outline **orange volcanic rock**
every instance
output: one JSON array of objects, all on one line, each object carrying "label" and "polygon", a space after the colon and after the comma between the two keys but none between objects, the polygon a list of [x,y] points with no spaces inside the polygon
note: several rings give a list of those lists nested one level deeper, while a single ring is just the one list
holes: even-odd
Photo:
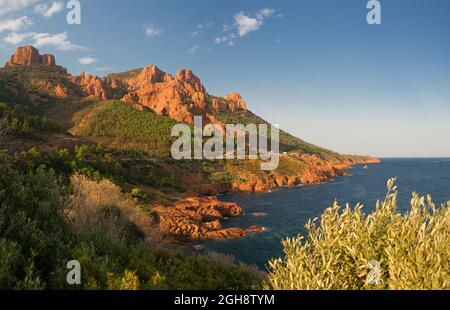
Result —
[{"label": "orange volcanic rock", "polygon": [[242,111],[246,112],[247,110],[246,104],[242,98],[238,93],[233,93],[231,94],[226,96],[222,98],[218,98],[216,97],[212,99],[211,105],[214,111],[218,112],[218,113],[231,111],[232,112]]},{"label": "orange volcanic rock", "polygon": [[38,50],[31,46],[27,46],[23,47],[18,47],[15,52],[10,58],[5,66],[8,67],[18,65],[23,65],[27,66],[36,65],[40,64],[45,65],[55,66],[55,57],[52,55],[40,55]]},{"label": "orange volcanic rock", "polygon": [[229,110],[233,112],[240,110],[244,111],[248,111],[247,110],[246,104],[240,94],[236,93],[232,93],[222,98],[225,99],[229,104]]},{"label": "orange volcanic rock", "polygon": [[193,93],[198,92],[205,94],[205,90],[199,79],[196,75],[194,75],[192,71],[187,69],[183,69],[185,70],[179,70],[176,75],[176,80],[186,84],[192,87],[192,88],[189,93]]},{"label": "orange volcanic rock", "polygon": [[255,226],[248,229],[234,228],[223,229],[219,221],[227,217],[235,217],[242,214],[242,209],[234,203],[222,202],[218,200],[216,196],[211,197],[193,198],[188,198],[177,202],[174,206],[157,208],[159,216],[160,230],[183,239],[199,240],[208,239],[232,239],[241,237],[250,232],[258,232],[263,231],[263,228]]},{"label": "orange volcanic rock", "polygon": [[[175,77],[162,71],[154,65],[150,65],[143,69],[137,77],[124,81],[128,86],[127,93],[123,96],[122,101],[130,104],[143,106],[153,110],[156,114],[164,115],[183,123],[192,124],[194,116],[202,116],[204,124],[213,123],[220,124],[212,115],[208,113],[208,95],[199,78],[189,69],[180,70],[176,73]],[[238,94],[232,94],[224,98],[214,98],[212,104],[214,110],[220,112],[241,110],[246,111],[246,104]],[[109,81],[110,85],[118,82],[114,81]]]},{"label": "orange volcanic rock", "polygon": [[61,83],[56,81],[46,80],[35,80],[31,83],[43,92],[52,93],[57,97],[65,97],[71,95],[75,95],[73,91],[68,88],[68,87]]},{"label": "orange volcanic rock", "polygon": [[81,86],[84,92],[88,96],[90,96],[100,100],[106,100],[111,98],[109,90],[100,78],[92,75],[88,73],[83,72],[78,76],[72,76],[69,78],[71,82],[80,86]]},{"label": "orange volcanic rock", "polygon": [[54,56],[49,54],[46,54],[41,56],[41,62],[43,65],[47,65],[54,66],[56,65],[55,61],[55,57]]},{"label": "orange volcanic rock", "polygon": [[318,184],[340,176],[348,176],[349,174],[346,170],[351,168],[355,165],[360,164],[375,164],[381,162],[377,159],[371,158],[346,158],[336,161],[332,161],[322,158],[317,154],[296,154],[292,153],[289,160],[300,161],[304,168],[298,171],[284,172],[274,171],[271,175],[267,175],[241,171],[241,175],[238,181],[231,182],[230,189],[235,192],[266,192],[278,187],[289,187],[308,184]]},{"label": "orange volcanic rock", "polygon": [[189,70],[182,70],[178,71],[176,78],[160,70],[154,65],[150,65],[144,69],[137,77],[128,81],[129,86],[128,93],[123,97],[122,101],[132,104],[139,104],[149,108],[158,114],[167,116],[178,121],[189,124],[193,124],[193,117],[197,115],[204,117],[206,121],[211,119],[206,112],[207,103],[206,98],[206,94],[200,80]]},{"label": "orange volcanic rock", "polygon": [[72,93],[71,92],[65,85],[59,84],[55,87],[54,92],[55,90],[55,96],[60,97],[65,97]]}]

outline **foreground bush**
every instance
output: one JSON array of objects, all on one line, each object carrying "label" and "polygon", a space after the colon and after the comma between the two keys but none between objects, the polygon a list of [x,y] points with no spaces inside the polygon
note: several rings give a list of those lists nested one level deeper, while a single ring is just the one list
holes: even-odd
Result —
[{"label": "foreground bush", "polygon": [[361,204],[352,210],[348,205],[343,211],[336,203],[321,216],[320,223],[316,220],[310,221],[306,226],[309,235],[305,241],[300,237],[283,240],[285,258],[273,260],[268,264],[271,271],[269,278],[264,285],[266,289],[308,290],[315,289],[390,289],[394,290],[411,289],[450,289],[450,236],[449,231],[450,217],[449,204],[436,208],[430,197],[423,197],[413,194],[410,211],[404,215],[397,211],[397,190],[392,179],[388,183],[388,193],[385,201],[377,203],[376,210],[370,214],[363,213]]},{"label": "foreground bush", "polygon": [[[0,289],[219,289],[250,289],[256,287],[261,281],[252,271],[237,265],[232,266],[217,262],[205,257],[184,255],[180,252],[162,247],[147,239],[152,238],[152,228],[151,224],[132,200],[120,191],[118,187],[107,180],[95,182],[79,174],[72,176],[70,184],[65,182],[67,178],[44,166],[36,167],[26,162],[28,157],[14,157],[5,152],[0,152]],[[81,264],[81,286],[69,286],[66,282],[67,269],[65,264],[72,260],[78,260]]]}]

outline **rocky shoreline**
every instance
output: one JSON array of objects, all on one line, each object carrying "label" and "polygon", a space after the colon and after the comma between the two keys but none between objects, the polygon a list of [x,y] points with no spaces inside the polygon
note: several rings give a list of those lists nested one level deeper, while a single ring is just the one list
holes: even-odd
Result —
[{"label": "rocky shoreline", "polygon": [[220,221],[226,218],[235,217],[242,215],[243,211],[237,204],[230,202],[223,202],[219,201],[217,196],[211,196],[207,197],[196,197],[183,199],[177,202],[172,206],[160,206],[156,208],[158,215],[158,221],[162,232],[169,234],[183,240],[203,240],[207,239],[211,240],[230,239],[234,239],[239,238],[251,232],[260,232],[265,229],[260,226],[252,226],[246,229],[238,228],[222,228]]},{"label": "rocky shoreline", "polygon": [[[206,196],[204,197],[192,197],[182,199],[170,205],[158,205],[154,209],[158,215],[158,221],[161,232],[173,237],[180,241],[211,240],[236,239],[244,236],[250,233],[259,233],[265,231],[264,227],[258,226],[252,226],[245,229],[241,228],[222,228],[221,221],[227,218],[237,217],[243,215],[243,210],[236,203],[230,202],[221,202],[217,196]],[[371,158],[366,160],[344,162],[337,165],[325,165],[315,171],[310,171],[304,175],[272,177],[269,181],[256,180],[252,183],[237,187],[230,183],[227,191],[224,186],[218,187],[225,192],[243,192],[247,193],[256,192],[266,192],[276,188],[285,187],[290,187],[303,184],[319,184],[335,177],[344,176],[349,176],[347,170],[352,168],[353,166],[363,164],[367,165],[381,163],[378,159]]]}]

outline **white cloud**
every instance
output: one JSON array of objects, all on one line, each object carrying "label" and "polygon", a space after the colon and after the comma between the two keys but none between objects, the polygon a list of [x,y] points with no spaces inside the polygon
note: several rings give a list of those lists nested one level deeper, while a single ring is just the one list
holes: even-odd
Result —
[{"label": "white cloud", "polygon": [[33,33],[11,33],[7,36],[4,39],[5,42],[12,45],[17,45],[21,43],[25,40],[35,35],[37,33],[31,32]]},{"label": "white cloud", "polygon": [[272,16],[275,12],[275,10],[273,9],[268,8],[264,8],[257,12],[256,17],[257,15],[257,19],[262,20],[266,18],[268,18]]},{"label": "white cloud", "polygon": [[244,36],[251,32],[258,30],[263,25],[263,21],[262,20],[257,18],[253,18],[244,14],[243,12],[240,12],[234,16],[235,23],[238,28],[238,30],[239,36],[243,37]]},{"label": "white cloud", "polygon": [[24,9],[36,3],[39,0],[0,0],[0,15],[4,15],[8,13]]},{"label": "white cloud", "polygon": [[215,44],[226,44],[232,46],[234,45],[234,41],[237,37],[238,36],[233,33],[230,34],[225,36],[215,38],[214,41]]},{"label": "white cloud", "polygon": [[62,11],[64,5],[63,2],[57,1],[59,2],[54,2],[50,5],[46,4],[38,4],[35,8],[35,12],[45,17],[50,17],[53,15]]},{"label": "white cloud", "polygon": [[189,51],[190,54],[195,54],[199,51],[200,47],[200,45],[194,45]]},{"label": "white cloud", "polygon": [[30,32],[26,33],[17,33],[13,32],[4,38],[4,42],[12,45],[16,45],[21,43],[26,40],[28,40],[30,44],[38,48],[45,46],[50,46],[58,50],[62,51],[91,50],[87,48],[79,45],[74,44],[69,40],[67,32],[59,33],[55,34],[43,33]]},{"label": "white cloud", "polygon": [[30,26],[34,24],[33,23],[30,18],[27,17],[27,16],[23,16],[16,19],[11,19],[1,20],[0,23],[0,32],[6,31],[15,32],[25,29]]},{"label": "white cloud", "polygon": [[274,9],[264,8],[256,12],[255,16],[246,15],[243,11],[239,12],[233,16],[234,21],[234,25],[223,24],[223,32],[228,34],[214,39],[214,44],[226,44],[231,46],[235,44],[235,40],[239,37],[244,37],[250,33],[258,30],[264,25],[264,21],[268,18],[272,17],[276,12]]},{"label": "white cloud", "polygon": [[146,36],[151,37],[156,37],[161,36],[162,32],[162,30],[158,28],[153,25],[149,25],[144,28],[144,33],[145,31]]},{"label": "white cloud", "polygon": [[68,35],[66,31],[62,33],[55,34],[41,33],[35,34],[33,37],[33,45],[37,47],[47,46],[51,46],[61,51],[87,50],[89,50],[85,47],[80,46],[74,44],[68,40]]},{"label": "white cloud", "polygon": [[203,24],[199,24],[195,27],[194,31],[193,31],[188,34],[192,37],[195,37],[199,35],[203,32],[206,31],[213,26],[213,23],[211,22],[210,22]]},{"label": "white cloud", "polygon": [[85,65],[89,65],[94,63],[97,62],[97,59],[92,57],[83,57],[78,60],[80,64]]}]

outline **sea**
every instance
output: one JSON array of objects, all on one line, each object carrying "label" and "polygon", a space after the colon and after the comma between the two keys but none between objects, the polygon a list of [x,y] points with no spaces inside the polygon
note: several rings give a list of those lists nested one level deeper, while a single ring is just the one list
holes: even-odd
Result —
[{"label": "sea", "polygon": [[252,233],[240,239],[234,240],[205,241],[200,244],[207,250],[214,251],[234,256],[237,260],[266,270],[267,262],[273,258],[283,257],[281,242],[284,238],[296,236],[300,234],[305,236],[305,225],[309,220],[320,216],[326,208],[330,207],[335,199],[342,206],[348,203],[353,206],[359,203],[363,204],[365,212],[369,212],[374,209],[377,201],[384,199],[387,191],[387,179],[396,177],[399,194],[398,203],[400,212],[405,212],[409,210],[412,193],[416,192],[421,195],[430,194],[437,205],[450,201],[450,159],[446,158],[394,159],[384,158],[381,164],[369,165],[369,169],[364,169],[363,165],[355,167],[348,172],[352,175],[345,177],[339,177],[320,184],[277,189],[266,193],[240,194],[229,194],[220,196],[220,200],[235,202],[244,209],[244,215],[239,217],[226,219],[222,223],[224,227],[237,227],[246,228],[253,225],[262,225],[266,230],[261,233]]}]

